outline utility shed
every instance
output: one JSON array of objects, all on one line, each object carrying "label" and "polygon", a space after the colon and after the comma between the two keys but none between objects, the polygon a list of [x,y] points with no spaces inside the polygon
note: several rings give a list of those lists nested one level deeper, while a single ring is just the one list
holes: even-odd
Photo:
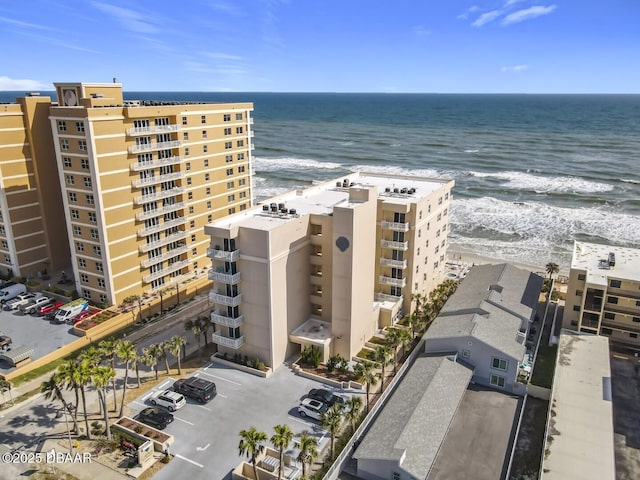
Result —
[{"label": "utility shed", "polygon": [[34,356],[35,352],[34,348],[30,346],[24,345],[12,349],[7,351],[2,351],[0,354],[0,360],[4,361],[13,367],[17,365],[17,364]]}]

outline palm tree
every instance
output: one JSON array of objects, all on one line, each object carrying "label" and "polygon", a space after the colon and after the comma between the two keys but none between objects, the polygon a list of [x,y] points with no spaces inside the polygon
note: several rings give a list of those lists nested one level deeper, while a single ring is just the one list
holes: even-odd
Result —
[{"label": "palm tree", "polygon": [[76,371],[79,367],[79,363],[74,360],[68,360],[59,366],[57,372],[59,380],[64,383],[65,387],[74,391],[75,399],[74,418],[77,418],[79,402],[79,390],[80,388],[76,381]]},{"label": "palm tree", "polygon": [[115,376],[115,370],[109,366],[99,366],[92,373],[92,380],[97,390],[102,408],[103,416],[105,424],[105,429],[108,441],[112,439],[111,438],[107,401],[107,388],[110,382]]},{"label": "palm tree", "polygon": [[342,407],[340,404],[335,404],[323,413],[321,419],[321,424],[331,435],[330,459],[334,460],[334,455],[335,437],[339,434],[343,416]]},{"label": "palm tree", "polygon": [[386,345],[377,345],[374,351],[372,360],[379,364],[381,367],[381,392],[385,391],[384,390],[384,384],[386,377],[386,373],[385,371],[386,367],[391,362],[389,362],[391,354],[392,353],[390,347]]},{"label": "palm tree", "polygon": [[91,432],[89,428],[86,400],[86,388],[91,382],[91,377],[93,370],[98,367],[92,366],[88,361],[84,360],[78,362],[78,367],[72,371],[74,376],[73,381],[79,386],[83,407],[83,414],[85,421],[86,434],[88,439],[91,440]]},{"label": "palm tree", "polygon": [[256,462],[257,456],[264,451],[264,443],[267,439],[267,434],[258,430],[253,426],[248,430],[242,430],[239,434],[241,438],[238,448],[241,456],[246,454],[247,458],[249,459],[253,467],[255,480],[259,480]]},{"label": "palm tree", "polygon": [[61,389],[60,380],[57,374],[55,373],[51,375],[50,380],[42,382],[40,391],[44,394],[44,397],[48,400],[54,399],[59,400],[62,404],[65,411],[70,415],[73,420],[73,427],[75,432],[78,432],[78,427],[76,418],[73,415],[69,406],[65,400]]},{"label": "palm tree", "polygon": [[362,398],[356,395],[352,395],[346,400],[345,405],[348,408],[345,412],[345,417],[350,423],[352,430],[352,435],[355,431],[356,427],[356,423],[360,415],[363,406],[363,402]]},{"label": "palm tree", "polygon": [[201,357],[200,347],[201,349],[200,337],[202,333],[202,326],[199,320],[189,320],[185,323],[184,327],[186,331],[191,331],[195,337],[197,342],[198,348],[198,358],[199,360]]},{"label": "palm tree", "polygon": [[198,317],[197,321],[199,322],[201,329],[201,334],[203,337],[205,341],[205,348],[208,347],[208,331],[211,326],[211,320],[207,317]]},{"label": "palm tree", "polygon": [[407,351],[413,341],[413,336],[406,330],[399,330],[399,339],[403,349],[403,356],[407,354]]},{"label": "palm tree", "polygon": [[389,330],[385,339],[386,344],[391,348],[393,353],[392,358],[394,375],[397,370],[397,352],[398,348],[401,343],[401,332],[409,333],[405,330],[401,330],[397,328]]},{"label": "palm tree", "polygon": [[[109,359],[111,368],[115,371],[115,366],[116,358],[118,350],[118,345],[119,341],[115,340],[112,336],[99,342],[98,347],[103,353],[106,358]],[[117,392],[115,374],[112,379],[113,399],[114,404],[113,409],[114,413],[118,407],[117,402]]]},{"label": "palm tree", "polygon": [[302,466],[302,477],[306,479],[306,469],[307,465],[311,465],[319,455],[317,447],[318,445],[317,439],[307,431],[303,431],[300,436],[299,440],[296,444],[296,448],[300,449],[297,458],[297,460],[301,462]]},{"label": "palm tree", "polygon": [[170,353],[176,358],[177,362],[178,371],[178,375],[181,375],[181,354],[183,346],[186,345],[186,338],[176,335],[169,340],[168,344],[170,348]]},{"label": "palm tree", "polygon": [[7,381],[4,377],[0,377],[0,390],[2,394],[4,401],[4,394],[8,391],[10,395],[10,401],[13,406],[12,386],[11,382]]},{"label": "palm tree", "polygon": [[129,369],[131,362],[137,362],[137,352],[135,344],[129,341],[123,341],[118,343],[117,354],[118,358],[125,364],[125,370],[122,399],[120,407],[119,417],[123,416],[125,398],[126,394]]},{"label": "palm tree", "polygon": [[165,341],[160,344],[159,345],[160,353],[159,357],[164,360],[166,372],[166,376],[170,374],[170,370],[169,365],[168,356],[171,351],[171,346],[169,342]]},{"label": "palm tree", "polygon": [[158,366],[157,368],[159,354],[158,349],[158,344],[150,344],[147,348],[143,349],[142,363],[146,366],[152,367],[155,373],[155,379],[158,380]]},{"label": "palm tree", "polygon": [[88,367],[93,368],[97,367],[101,362],[103,358],[103,355],[101,351],[93,345],[83,350],[79,356],[79,359],[87,364]]},{"label": "palm tree", "polygon": [[290,443],[293,438],[293,433],[288,425],[276,425],[274,428],[274,433],[270,440],[271,444],[279,451],[279,460],[278,479],[281,480],[282,476],[284,451],[288,447]]},{"label": "palm tree", "polygon": [[551,280],[553,275],[559,272],[559,265],[554,262],[550,262],[546,264],[546,271],[549,275],[549,279]]},{"label": "palm tree", "polygon": [[361,383],[365,385],[366,389],[366,410],[368,413],[370,402],[369,403],[370,396],[370,389],[371,385],[376,383],[377,376],[374,370],[374,364],[369,361],[364,361],[357,364],[354,369],[354,373],[356,377]]}]

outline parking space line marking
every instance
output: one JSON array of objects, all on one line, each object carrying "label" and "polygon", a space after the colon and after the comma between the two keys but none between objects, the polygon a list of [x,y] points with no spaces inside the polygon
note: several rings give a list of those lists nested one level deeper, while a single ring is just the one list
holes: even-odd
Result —
[{"label": "parking space line marking", "polygon": [[613,354],[613,357],[616,358],[626,360],[628,360],[628,357],[621,355],[617,354]]},{"label": "parking space line marking", "polygon": [[228,398],[226,395],[220,394],[218,392],[217,396],[219,396],[223,398]]},{"label": "parking space line marking", "polygon": [[230,380],[211,374],[204,372],[197,372],[208,376],[222,380],[233,384],[239,386],[243,386],[240,383]]},{"label": "parking space line marking", "polygon": [[207,370],[209,368],[214,365],[213,362],[209,362],[204,368],[203,366],[203,370]]},{"label": "parking space line marking", "polygon": [[289,418],[295,421],[303,424],[307,426],[313,426],[313,424],[311,424],[300,419],[296,417],[289,415],[288,416]]},{"label": "parking space line marking", "polygon": [[192,426],[194,425],[194,423],[187,421],[176,416],[174,416],[174,419],[177,420],[181,421],[188,424]]},{"label": "parking space line marking", "polygon": [[147,406],[146,404],[139,402],[135,400],[132,403],[145,407]]},{"label": "parking space line marking", "polygon": [[150,392],[142,397],[141,400],[145,401],[150,397],[152,396],[154,392],[152,391],[150,391]]},{"label": "parking space line marking", "polygon": [[183,456],[179,454],[175,454],[175,457],[179,458],[188,462],[192,464],[201,468],[203,468],[203,465],[196,462]]},{"label": "parking space line marking", "polygon": [[201,405],[195,405],[198,406],[200,408],[202,408],[208,411],[212,411],[213,410],[207,407],[205,407]]},{"label": "parking space line marking", "polygon": [[157,387],[159,390],[163,390],[166,389],[166,384],[167,386],[170,382],[170,380],[167,380]]}]

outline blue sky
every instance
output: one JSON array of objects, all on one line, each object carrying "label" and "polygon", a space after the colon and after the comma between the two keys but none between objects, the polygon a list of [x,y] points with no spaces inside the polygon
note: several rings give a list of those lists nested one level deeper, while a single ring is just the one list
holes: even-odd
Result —
[{"label": "blue sky", "polygon": [[127,91],[266,91],[289,92],[588,93],[640,93],[640,3],[636,0],[380,0],[188,0],[122,1],[27,0],[0,3],[0,41],[4,48],[0,77],[0,90],[52,90],[52,83],[65,81],[110,82],[115,76]]}]

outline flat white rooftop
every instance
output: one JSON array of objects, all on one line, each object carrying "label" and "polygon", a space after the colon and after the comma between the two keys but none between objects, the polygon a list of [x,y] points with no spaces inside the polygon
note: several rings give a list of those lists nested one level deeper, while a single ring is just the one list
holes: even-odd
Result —
[{"label": "flat white rooftop", "polygon": [[[590,243],[582,242],[575,242],[571,268],[576,269],[587,270],[587,283],[605,286],[607,285],[607,278],[615,278],[631,280],[640,280],[640,249],[622,247]],[[609,256],[612,252],[615,258],[615,266],[609,266]]]},{"label": "flat white rooftop", "polygon": [[[411,204],[429,195],[450,182],[450,180],[394,175],[383,175],[361,172],[357,172],[305,189],[294,190],[265,200],[256,206],[243,212],[229,216],[210,224],[212,227],[227,228],[234,226],[242,226],[258,229],[270,229],[289,221],[298,216],[311,214],[324,215],[330,215],[336,206],[349,207],[349,188],[375,186],[378,190],[378,196],[386,202],[394,204]],[[287,213],[281,213],[280,203],[287,209]],[[270,208],[273,203],[276,207],[275,212]],[[269,206],[269,211],[263,210],[263,206]],[[291,213],[292,208],[296,213]]]},{"label": "flat white rooftop", "polygon": [[549,452],[541,468],[541,479],[550,480],[615,480],[614,440],[611,383],[608,338],[566,330],[562,330],[560,336],[558,358],[555,371],[550,421],[547,438],[545,449]]}]

